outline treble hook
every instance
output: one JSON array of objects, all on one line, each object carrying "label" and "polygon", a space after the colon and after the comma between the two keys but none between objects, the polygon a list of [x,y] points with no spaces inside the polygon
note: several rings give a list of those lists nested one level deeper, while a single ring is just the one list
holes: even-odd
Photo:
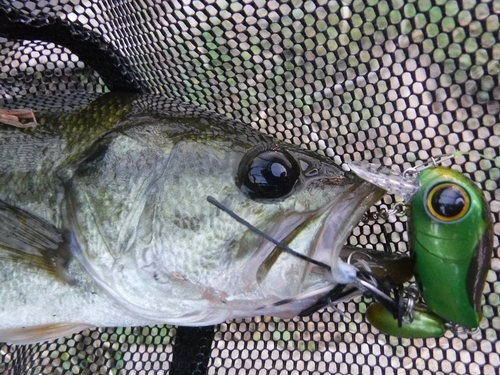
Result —
[{"label": "treble hook", "polygon": [[422,170],[440,165],[444,162],[455,158],[464,154],[464,152],[458,151],[452,154],[444,154],[440,156],[436,157],[432,156],[428,161],[420,165],[406,169],[403,173],[403,177],[410,177],[421,172]]}]

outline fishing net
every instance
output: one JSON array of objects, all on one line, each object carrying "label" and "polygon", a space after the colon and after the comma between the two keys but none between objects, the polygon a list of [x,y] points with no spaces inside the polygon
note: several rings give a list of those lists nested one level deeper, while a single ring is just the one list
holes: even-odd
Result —
[{"label": "fishing net", "polygon": [[[484,291],[483,318],[477,333],[447,333],[439,339],[402,339],[381,334],[366,322],[364,315],[369,300],[363,298],[321,310],[311,316],[287,321],[267,317],[230,321],[213,329],[187,329],[165,326],[91,329],[56,341],[27,346],[0,345],[0,374],[343,374],[498,374],[500,346],[499,216],[500,208],[500,1],[449,0],[242,1],[78,0],[0,1],[0,92],[5,104],[24,98],[34,98],[35,103],[54,103],[59,93],[67,98],[91,96],[112,89],[158,94],[202,107],[279,138],[329,156],[340,164],[354,160],[376,160],[401,172],[433,156],[463,151],[467,153],[447,163],[471,178],[483,189],[494,216],[494,255]],[[358,225],[348,243],[382,250],[386,246],[401,252],[407,251],[406,218],[391,217]],[[393,207],[396,197],[386,195],[371,211]]]}]

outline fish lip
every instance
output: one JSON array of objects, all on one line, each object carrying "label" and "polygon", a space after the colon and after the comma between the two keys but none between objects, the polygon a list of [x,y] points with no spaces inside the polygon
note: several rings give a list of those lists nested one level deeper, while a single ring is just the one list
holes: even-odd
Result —
[{"label": "fish lip", "polygon": [[[295,240],[290,241],[290,237],[301,225],[313,221],[317,221],[314,240],[300,249],[294,248],[293,244],[291,248],[305,255],[330,267],[334,273],[337,269],[341,250],[353,229],[359,222],[362,216],[368,209],[375,202],[383,195],[384,191],[370,183],[356,177],[355,182],[325,206],[316,212],[299,214],[293,213],[282,218],[266,233],[271,237],[287,245]],[[260,248],[258,254],[258,261],[256,258],[249,269],[258,270],[278,247],[267,240]],[[321,267],[312,263],[304,265],[304,279],[314,267]],[[322,272],[326,272],[328,281],[335,282],[335,277],[331,278],[331,271],[322,266]],[[300,262],[307,261],[296,259]],[[301,233],[296,236],[300,237]]]},{"label": "fish lip", "polygon": [[352,185],[347,190],[347,195],[343,194],[328,205],[325,211],[326,217],[322,220],[321,227],[318,231],[316,239],[311,245],[309,252],[315,259],[324,263],[330,266],[332,275],[334,279],[340,261],[340,252],[353,230],[359,223],[364,213],[378,200],[382,197],[385,191],[370,183],[359,178],[358,181]]}]

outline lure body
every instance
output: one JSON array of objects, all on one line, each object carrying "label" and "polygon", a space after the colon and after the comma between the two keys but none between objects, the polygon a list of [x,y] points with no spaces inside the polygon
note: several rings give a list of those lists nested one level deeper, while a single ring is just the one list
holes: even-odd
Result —
[{"label": "lure body", "polygon": [[460,173],[452,169],[440,166],[426,167],[415,177],[419,168],[413,169],[411,174],[401,176],[383,167],[365,162],[355,162],[349,165],[352,171],[362,178],[384,189],[389,193],[401,196],[410,203],[410,217],[409,224],[410,250],[413,272],[425,304],[413,306],[417,296],[412,292],[403,298],[398,290],[393,291],[400,296],[387,297],[393,301],[385,302],[386,306],[379,302],[372,304],[367,311],[367,318],[376,327],[382,331],[395,336],[416,338],[435,337],[441,336],[447,328],[459,326],[468,329],[477,327],[481,319],[481,297],[493,250],[493,225],[489,207],[482,192],[470,180]]},{"label": "lure body", "polygon": [[449,328],[459,326],[468,329],[477,327],[482,317],[481,310],[481,297],[493,249],[493,226],[489,208],[482,192],[467,177],[452,169],[438,166],[425,169],[419,173],[420,187],[413,196],[410,208],[409,232],[410,238],[410,252],[413,264],[413,272],[425,304],[410,308],[409,315],[404,317],[408,322],[403,321],[403,316],[406,312],[400,311],[401,316],[397,317],[377,301],[367,309],[367,318],[375,327],[384,332],[399,337],[420,338],[439,337]]},{"label": "lure body", "polygon": [[373,303],[367,308],[366,315],[371,324],[381,331],[392,336],[410,338],[424,338],[439,337],[443,335],[447,329],[442,318],[431,312],[424,306],[417,306],[413,311],[413,321],[409,324],[404,323],[399,325],[398,320],[394,318],[392,314],[380,303]]},{"label": "lure body", "polygon": [[415,262],[414,272],[423,297],[430,310],[447,321],[470,329],[478,326],[481,318],[480,309],[481,296],[492,253],[493,243],[492,221],[489,209],[482,192],[467,178],[455,170],[439,166],[423,170],[419,177],[421,188],[412,200],[410,215],[410,250]]}]

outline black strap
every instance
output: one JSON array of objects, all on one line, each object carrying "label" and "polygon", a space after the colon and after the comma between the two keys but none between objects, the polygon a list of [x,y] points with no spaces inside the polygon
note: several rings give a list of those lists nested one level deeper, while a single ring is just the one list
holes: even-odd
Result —
[{"label": "black strap", "polygon": [[72,22],[55,17],[42,14],[35,17],[29,17],[3,1],[0,1],[0,36],[15,40],[38,40],[54,43],[65,47],[78,56],[81,61],[93,68],[99,73],[110,90],[125,92],[141,92],[141,87],[131,71],[124,63],[123,59],[114,47],[110,44],[100,35],[77,22]]},{"label": "black strap", "polygon": [[177,327],[177,332],[173,348],[173,358],[171,364],[170,375],[204,375],[207,373],[209,360],[211,356],[211,351],[215,330],[215,326],[208,326],[204,327]]}]

